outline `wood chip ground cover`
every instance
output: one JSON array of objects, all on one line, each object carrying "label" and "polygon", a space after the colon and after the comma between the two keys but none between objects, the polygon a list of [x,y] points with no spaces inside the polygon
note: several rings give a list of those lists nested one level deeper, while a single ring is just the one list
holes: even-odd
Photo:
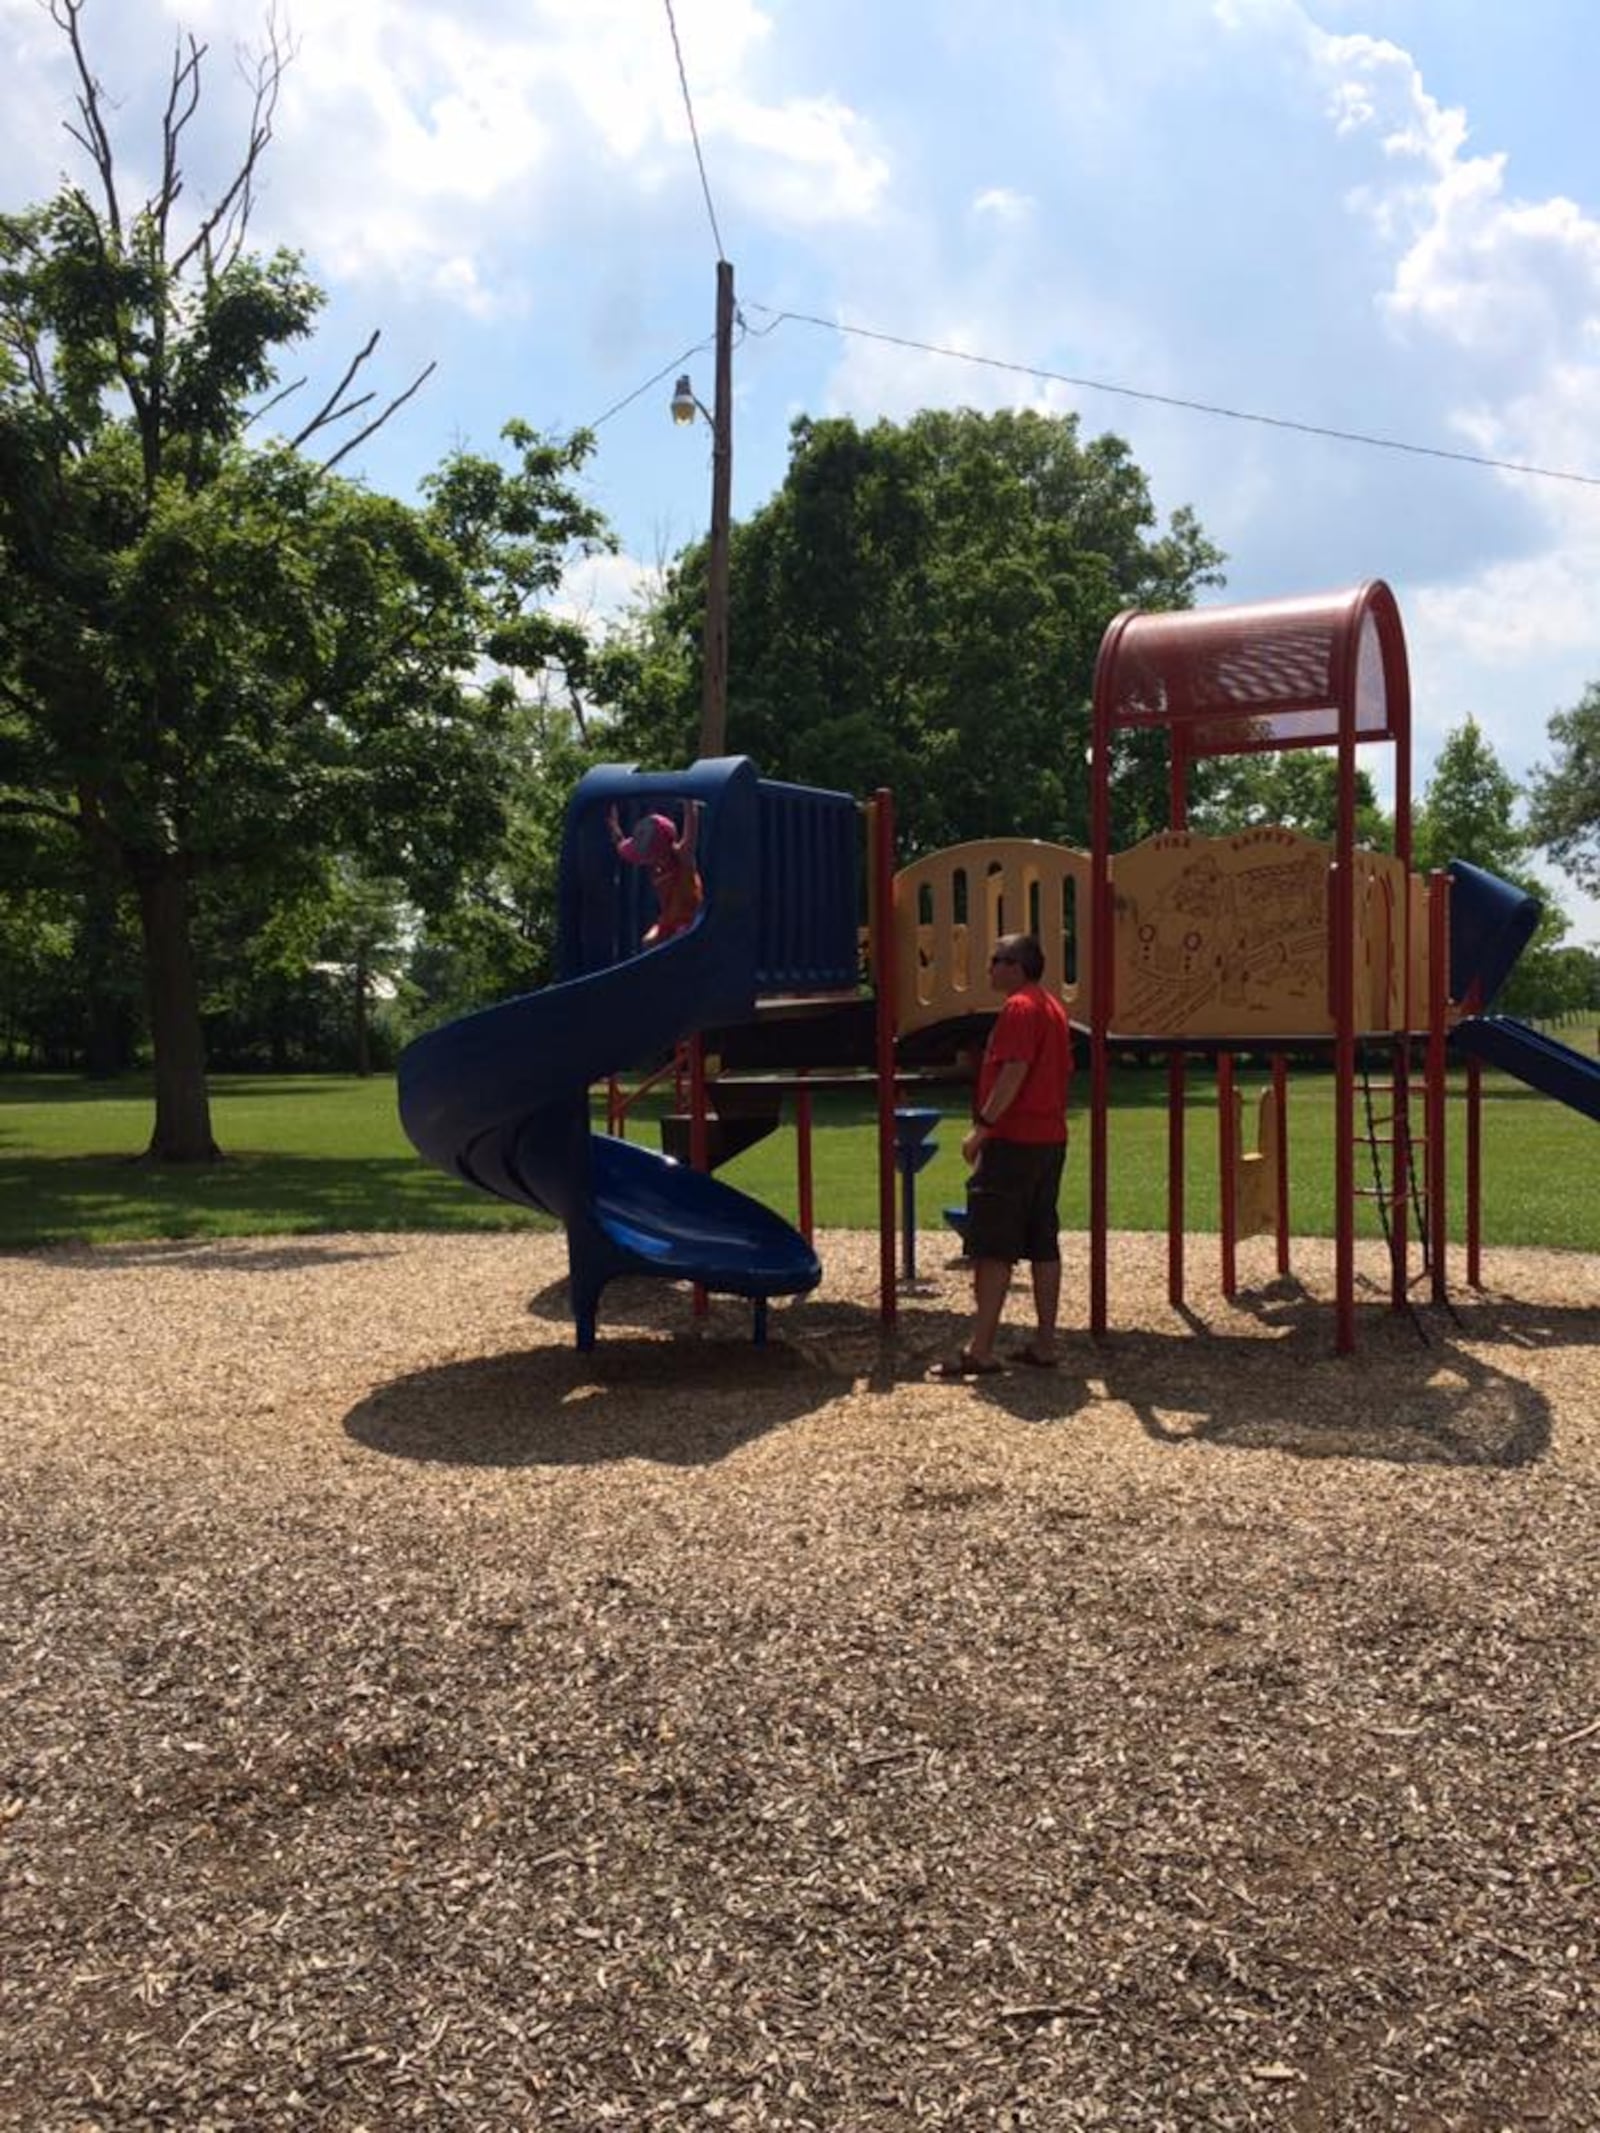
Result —
[{"label": "wood chip ground cover", "polygon": [[1327,1247],[1299,1247],[1296,1279],[1219,1301],[1212,1240],[1193,1239],[1191,1314],[1170,1311],[1158,1241],[1116,1240],[1111,1340],[1069,1334],[1061,1369],[951,1386],[925,1379],[965,1326],[966,1281],[933,1235],[892,1339],[875,1322],[876,1240],[829,1235],[818,1296],[777,1310],[765,1351],[730,1302],[697,1327],[681,1292],[625,1284],[609,1293],[596,1353],[572,1351],[559,1238],[327,1238],[40,1252],[5,1260],[6,1449],[0,1503],[0,2123],[33,2129],[741,2128],[1506,2129],[1600,2127],[1597,1935],[1600,1265],[1574,1255],[1490,1252],[1484,1292],[1395,1318],[1365,1263],[1356,1356],[1334,1357]]}]

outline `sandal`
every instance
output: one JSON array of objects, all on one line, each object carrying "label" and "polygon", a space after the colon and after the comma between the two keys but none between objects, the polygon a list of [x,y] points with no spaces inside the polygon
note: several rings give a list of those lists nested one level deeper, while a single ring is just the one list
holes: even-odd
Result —
[{"label": "sandal", "polygon": [[1042,1355],[1030,1346],[1025,1346],[1009,1353],[1008,1360],[1038,1369],[1053,1370],[1059,1367],[1059,1358],[1054,1355]]},{"label": "sandal", "polygon": [[934,1379],[952,1381],[1002,1374],[1003,1366],[997,1359],[979,1358],[963,1350],[958,1356],[935,1364],[930,1373]]}]

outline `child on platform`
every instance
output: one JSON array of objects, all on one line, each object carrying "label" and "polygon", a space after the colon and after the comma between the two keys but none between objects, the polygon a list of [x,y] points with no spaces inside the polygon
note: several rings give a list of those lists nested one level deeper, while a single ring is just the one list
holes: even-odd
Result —
[{"label": "child on platform", "polygon": [[616,854],[627,863],[646,868],[658,902],[658,918],[643,936],[641,946],[654,946],[687,929],[701,908],[704,898],[703,885],[695,863],[700,810],[699,801],[686,802],[681,836],[668,816],[656,812],[638,819],[630,835],[624,836],[614,803],[607,811],[607,825]]}]

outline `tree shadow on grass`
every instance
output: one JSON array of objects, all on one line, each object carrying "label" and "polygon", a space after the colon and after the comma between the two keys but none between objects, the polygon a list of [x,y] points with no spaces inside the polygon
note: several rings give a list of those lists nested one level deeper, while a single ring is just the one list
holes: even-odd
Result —
[{"label": "tree shadow on grass", "polygon": [[118,1238],[119,1230],[138,1240],[200,1240],[225,1236],[363,1231],[523,1229],[549,1231],[549,1220],[464,1194],[457,1182],[403,1154],[370,1157],[310,1156],[242,1151],[212,1165],[162,1167],[118,1156],[0,1157],[0,1249],[29,1249]]}]

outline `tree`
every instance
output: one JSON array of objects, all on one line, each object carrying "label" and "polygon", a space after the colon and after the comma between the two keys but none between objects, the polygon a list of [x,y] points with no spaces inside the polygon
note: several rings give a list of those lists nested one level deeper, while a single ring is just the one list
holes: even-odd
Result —
[{"label": "tree", "polygon": [[[1220,557],[1185,510],[1158,534],[1146,478],[1117,438],[1081,442],[1075,417],[926,410],[904,425],[801,418],[793,425],[788,475],[776,496],[733,534],[730,571],[730,740],[771,774],[858,791],[893,785],[904,846],[914,851],[984,834],[1017,833],[1087,841],[1085,755],[1095,655],[1106,623],[1121,606],[1184,607],[1199,586],[1217,582]],[[659,602],[596,674],[596,687],[616,713],[616,739],[640,755],[682,759],[692,745],[704,587],[704,550],[682,557]],[[1138,835],[1164,800],[1163,774],[1153,752],[1130,747],[1116,790],[1120,824]]]},{"label": "tree", "polygon": [[1551,764],[1534,770],[1530,789],[1529,834],[1590,893],[1600,894],[1600,684],[1589,684],[1575,708],[1554,714],[1547,728],[1555,752]]},{"label": "tree", "polygon": [[[421,929],[406,971],[422,1021],[429,1023],[548,981],[553,968],[560,847],[566,808],[574,785],[596,759],[600,741],[586,738],[569,706],[550,699],[520,700],[510,718],[506,744],[510,776],[504,833],[495,849],[461,880],[454,902]],[[614,754],[613,736],[605,736],[607,754]]]},{"label": "tree", "polygon": [[[1335,756],[1314,749],[1221,758],[1195,766],[1196,799],[1191,812],[1195,826],[1209,835],[1259,825],[1283,826],[1328,843],[1336,839],[1338,820],[1338,764]],[[1356,842],[1373,850],[1393,850],[1393,824],[1380,807],[1370,773],[1359,767],[1355,773]]]},{"label": "tree", "polygon": [[1470,717],[1449,733],[1441,747],[1414,818],[1414,852],[1417,865],[1424,870],[1447,867],[1452,860],[1463,860],[1509,878],[1526,859],[1529,841],[1514,819],[1520,793],[1474,719]]},{"label": "tree", "polygon": [[441,906],[501,825],[508,687],[478,687],[473,675],[487,645],[512,661],[561,653],[560,631],[541,632],[527,610],[558,572],[563,543],[601,538],[601,522],[570,486],[589,440],[553,445],[516,426],[513,467],[457,454],[420,510],[369,493],[336,473],[337,463],[415,390],[420,378],[373,414],[374,394],[352,390],[377,336],[356,355],[334,391],[287,440],[250,443],[250,425],[295,389],[277,390],[279,353],[308,336],[322,298],[293,254],[245,250],[254,185],[287,56],[272,34],[258,65],[246,145],[231,182],[191,226],[180,225],[182,137],[199,104],[204,47],[188,39],[173,59],[155,191],[131,217],[124,209],[102,92],[80,40],[81,0],[51,0],[78,69],[77,123],[68,127],[93,166],[93,193],[69,184],[46,206],[0,218],[0,553],[9,593],[0,621],[0,810],[70,829],[96,872],[128,883],[139,906],[156,1085],[152,1157],[192,1161],[213,1156],[193,927],[195,883],[249,880],[256,895],[295,897],[339,850],[404,883],[419,904]]},{"label": "tree", "polygon": [[1505,879],[1537,898],[1542,907],[1539,923],[1496,1004],[1515,1014],[1545,1014],[1558,1012],[1567,978],[1556,960],[1568,923],[1565,912],[1527,866],[1532,839],[1514,820],[1520,790],[1471,716],[1449,734],[1441,747],[1416,816],[1414,842],[1416,862],[1421,869],[1445,868],[1454,860],[1469,862]]}]

